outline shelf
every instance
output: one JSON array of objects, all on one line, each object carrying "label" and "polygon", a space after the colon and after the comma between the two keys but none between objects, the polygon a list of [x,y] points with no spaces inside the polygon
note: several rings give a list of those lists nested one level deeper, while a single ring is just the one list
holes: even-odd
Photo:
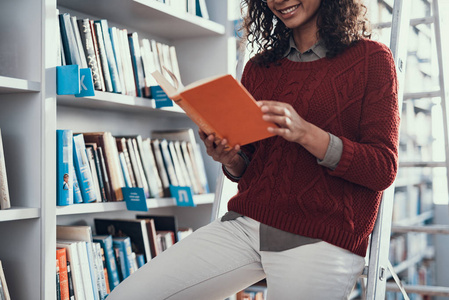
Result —
[{"label": "shelf", "polygon": [[422,223],[429,220],[433,218],[433,215],[434,217],[433,211],[429,211],[422,213],[419,215],[413,217],[407,218],[403,220],[397,221],[392,224],[392,226],[410,226]]},{"label": "shelf", "polygon": [[21,220],[39,218],[40,216],[40,210],[39,208],[35,208],[13,207],[9,208],[11,209],[1,210],[0,211],[0,222]]},{"label": "shelf", "polygon": [[[122,201],[117,202],[95,203],[76,204],[67,206],[60,206],[56,208],[56,215],[60,216],[65,215],[97,213],[115,211],[126,210],[126,203]],[[147,200],[147,205],[149,209],[159,208],[164,207],[169,207],[176,206],[176,202],[174,198],[152,198]],[[196,195],[193,197],[195,205],[209,204],[213,203],[214,199],[214,194],[206,194],[202,195]]]},{"label": "shelf", "polygon": [[35,92],[39,92],[40,90],[40,83],[38,82],[30,81],[22,79],[12,78],[8,77],[0,76],[0,94],[20,93]]},{"label": "shelf", "polygon": [[94,1],[88,0],[79,0],[75,1],[69,0],[59,0],[57,5],[102,18],[140,30],[144,32],[150,32],[156,35],[169,39],[184,39],[196,37],[215,36],[223,35],[225,32],[225,27],[217,23],[188,13],[181,10],[177,10],[166,4],[153,0],[98,0]]},{"label": "shelf", "polygon": [[172,107],[155,108],[155,100],[119,94],[116,94],[107,92],[95,91],[96,96],[88,97],[76,97],[72,95],[58,95],[57,100],[58,106],[74,107],[81,108],[106,110],[122,112],[126,111],[135,113],[144,111],[145,112],[156,113],[160,116],[183,116],[187,117],[180,107],[176,104]]},{"label": "shelf", "polygon": [[[419,262],[426,258],[429,258],[434,256],[434,248],[430,247],[429,246],[426,250],[420,253],[413,255],[413,257],[409,258],[406,260],[394,266],[394,271],[397,275],[398,274],[408,269],[408,268],[413,266]],[[390,273],[387,279],[391,277]]]}]

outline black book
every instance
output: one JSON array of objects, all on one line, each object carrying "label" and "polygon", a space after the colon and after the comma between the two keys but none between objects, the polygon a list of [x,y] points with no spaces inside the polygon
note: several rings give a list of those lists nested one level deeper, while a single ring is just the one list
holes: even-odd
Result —
[{"label": "black book", "polygon": [[102,147],[98,146],[97,147],[97,156],[99,160],[100,165],[100,169],[102,174],[103,183],[107,201],[113,201],[112,194],[111,187],[106,167],[105,159],[104,158],[103,151]]},{"label": "black book", "polygon": [[96,174],[98,179],[99,186],[101,198],[101,202],[106,202],[107,200],[103,177],[102,171],[100,163],[100,160],[98,156],[97,150],[95,145],[91,143],[86,143],[86,147],[87,147],[91,148],[96,170]]}]

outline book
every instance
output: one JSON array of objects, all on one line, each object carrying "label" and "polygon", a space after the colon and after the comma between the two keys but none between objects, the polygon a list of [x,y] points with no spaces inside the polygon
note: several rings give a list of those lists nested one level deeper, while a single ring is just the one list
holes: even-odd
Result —
[{"label": "book", "polygon": [[109,33],[113,52],[117,65],[117,76],[120,83],[122,89],[121,93],[127,95],[128,95],[128,93],[126,89],[125,78],[124,79],[125,73],[125,69],[122,58],[123,57],[120,42],[118,35],[119,28],[115,27],[109,27]]},{"label": "book", "polygon": [[151,141],[149,138],[143,139],[140,134],[136,138],[138,149],[142,162],[142,166],[144,170],[149,188],[150,197],[163,197],[163,192],[162,185],[157,168],[154,156],[151,145]]},{"label": "book", "polygon": [[98,172],[95,160],[93,148],[89,147],[86,144],[86,154],[91,173],[92,174],[93,188],[95,193],[96,201],[94,202],[102,202],[102,195],[100,187],[100,183],[98,177]]},{"label": "book", "polygon": [[131,54],[128,37],[128,33],[126,29],[122,29],[117,31],[118,39],[120,46],[122,55],[123,65],[125,76],[124,80],[125,80],[126,89],[127,95],[137,96],[135,78],[132,61]]},{"label": "book", "polygon": [[111,189],[110,182],[107,172],[106,165],[103,153],[103,148],[99,146],[97,146],[97,156],[99,160],[101,173],[102,175],[103,182],[106,201],[112,201]]},{"label": "book", "polygon": [[113,92],[118,93],[122,92],[121,80],[120,80],[118,71],[117,66],[117,62],[115,57],[113,48],[109,31],[108,21],[106,19],[94,20],[94,24],[99,24],[101,29],[104,43],[104,48],[109,69]]},{"label": "book", "polygon": [[137,183],[135,171],[135,167],[133,168],[131,161],[130,154],[128,150],[127,141],[125,137],[116,137],[117,148],[119,152],[121,165],[125,179],[125,183],[127,180],[127,186],[130,187],[138,187]]},{"label": "book", "polygon": [[221,139],[226,138],[230,147],[237,145],[243,145],[273,136],[266,128],[275,126],[277,125],[263,120],[262,115],[262,111],[253,97],[233,76],[228,74],[205,79],[193,83],[185,87],[182,86],[172,73],[173,81],[177,82],[174,87],[158,70],[151,73],[170,99],[171,99],[184,110],[187,115],[200,129],[208,135],[215,134],[216,138]]},{"label": "book", "polygon": [[76,204],[82,203],[83,201],[80,188],[79,187],[77,176],[74,167],[73,170],[72,174],[73,180],[73,203]]},{"label": "book", "polygon": [[136,176],[137,184],[138,187],[142,187],[144,189],[144,193],[147,199],[150,196],[148,184],[143,168],[140,155],[138,150],[137,143],[135,138],[128,138],[127,141],[128,150],[130,154],[131,162],[134,171]]},{"label": "book", "polygon": [[122,276],[122,281],[128,277],[133,273],[132,253],[131,242],[130,238],[126,236],[112,238],[113,242],[113,246],[119,256],[119,265],[121,270]]},{"label": "book", "polygon": [[10,200],[8,182],[6,168],[6,162],[4,152],[3,141],[1,129],[0,130],[0,209],[7,209],[11,207]]},{"label": "book", "polygon": [[167,171],[168,176],[170,184],[174,186],[179,186],[180,182],[176,173],[175,170],[174,164],[172,159],[170,153],[168,146],[168,141],[165,139],[161,140],[160,141],[160,146],[161,152],[163,159],[164,165]]},{"label": "book", "polygon": [[136,88],[138,98],[139,97],[150,97],[149,87],[145,85],[141,54],[138,33],[134,32],[132,33],[128,33],[128,39],[132,62],[134,73]]},{"label": "book", "polygon": [[71,269],[70,262],[69,260],[66,261],[67,267],[67,274],[69,290],[69,299],[71,300],[75,300],[75,293],[73,283],[72,273]]},{"label": "book", "polygon": [[103,172],[97,146],[96,143],[85,143],[86,147],[91,149],[95,167],[95,171],[100,191],[100,195],[99,199],[101,199],[102,200],[98,202],[104,202],[108,201],[107,198],[105,187],[105,182],[103,178]]},{"label": "book", "polygon": [[56,256],[59,266],[59,280],[61,300],[70,300],[69,287],[68,277],[67,270],[67,260],[66,249],[64,248],[57,248],[56,251]]},{"label": "book", "polygon": [[72,130],[57,130],[57,136],[56,140],[57,146],[57,155],[56,159],[57,163],[57,206],[64,206],[73,204],[73,170],[73,134]]},{"label": "book", "polygon": [[77,246],[76,242],[71,242],[63,240],[57,240],[56,247],[59,248],[66,248],[67,261],[70,268],[71,275],[72,279],[74,294],[75,299],[79,300],[82,299],[86,299],[80,264],[80,261],[78,253]]},{"label": "book", "polygon": [[74,32],[74,35],[78,51],[80,58],[80,63],[79,67],[82,68],[88,68],[87,61],[83,47],[83,46],[79,29],[76,16],[70,16],[70,20],[72,24],[72,28]]},{"label": "book", "polygon": [[104,252],[105,264],[107,269],[107,273],[109,285],[111,291],[120,283],[119,272],[118,274],[117,263],[114,252],[113,245],[112,236],[108,234],[106,235],[102,235],[94,234],[93,237],[93,242],[99,242]]},{"label": "book", "polygon": [[136,215],[137,220],[138,219],[152,219],[154,222],[154,224],[156,231],[169,231],[173,232],[175,238],[174,239],[175,242],[178,242],[177,234],[178,228],[177,220],[176,216],[169,215],[165,216],[157,215]]},{"label": "book", "polygon": [[97,46],[102,70],[103,74],[103,78],[105,85],[106,91],[109,92],[114,92],[112,80],[106,51],[102,28],[100,23],[93,21],[93,27],[95,28],[94,32],[96,35]]},{"label": "book", "polygon": [[96,194],[91,170],[86,152],[86,148],[84,140],[83,134],[77,134],[73,136],[73,153],[75,170],[77,177],[78,184],[80,189],[83,200],[83,202],[88,203],[96,201]]},{"label": "book", "polygon": [[4,298],[6,300],[11,300],[5,275],[3,268],[2,262],[0,259],[0,280],[1,294]]},{"label": "book", "polygon": [[57,259],[56,261],[56,292],[57,300],[61,300],[61,295],[60,278],[59,262]]},{"label": "book", "polygon": [[81,41],[86,58],[88,67],[91,69],[94,86],[95,90],[102,90],[101,85],[102,78],[100,75],[98,68],[97,60],[91,28],[88,17],[83,19],[77,19],[77,23],[80,34]]},{"label": "book", "polygon": [[106,91],[106,85],[104,77],[102,64],[100,54],[100,52],[97,39],[96,28],[94,21],[89,19],[90,20],[88,20],[91,32],[92,37],[93,47],[95,54],[96,62],[97,60],[98,75],[100,79],[100,84],[101,86],[99,90],[104,91]]},{"label": "book", "polygon": [[94,218],[95,229],[97,234],[106,235],[108,234],[114,237],[127,236],[131,238],[132,251],[138,254],[143,254],[146,262],[150,261],[152,257],[156,256],[155,249],[155,228],[154,221],[147,219],[118,219]]},{"label": "book", "polygon": [[103,300],[106,298],[109,293],[106,280],[103,261],[104,261],[104,257],[102,249],[100,243],[93,242],[92,245],[93,254],[95,270],[97,287],[98,287],[99,295],[100,299]]},{"label": "book", "polygon": [[59,15],[59,24],[60,32],[64,53],[65,60],[67,65],[81,65],[81,58],[79,52],[78,46],[76,40],[74,30],[72,24],[71,17],[69,13],[63,13]]},{"label": "book", "polygon": [[160,141],[157,139],[151,139],[151,144],[156,164],[157,169],[160,176],[162,187],[162,191],[164,196],[169,197],[171,196],[169,189],[170,182],[169,181],[167,172],[164,163],[164,159],[163,159],[160,147]]}]

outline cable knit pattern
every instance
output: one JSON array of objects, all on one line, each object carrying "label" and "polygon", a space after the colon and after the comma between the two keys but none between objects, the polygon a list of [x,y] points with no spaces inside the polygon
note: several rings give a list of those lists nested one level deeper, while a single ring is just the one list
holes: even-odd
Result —
[{"label": "cable knit pattern", "polygon": [[333,170],[318,165],[315,157],[298,144],[287,141],[280,137],[274,137],[241,147],[251,161],[239,182],[239,193],[229,201],[228,209],[242,214],[266,224],[289,232],[323,240],[362,256],[366,253],[369,235],[373,228],[382,193],[393,182],[397,172],[398,133],[399,121],[396,73],[391,51],[383,44],[369,40],[362,40],[337,57],[330,59],[326,58],[309,62],[294,62],[285,58],[267,68],[248,61],[243,74],[242,83],[257,100],[272,100],[290,103],[304,119],[337,136],[343,141],[343,153],[337,168]]}]

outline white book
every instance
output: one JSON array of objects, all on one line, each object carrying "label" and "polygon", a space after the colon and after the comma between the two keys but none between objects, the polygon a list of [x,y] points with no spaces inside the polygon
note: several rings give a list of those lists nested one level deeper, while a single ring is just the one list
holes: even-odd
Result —
[{"label": "white book", "polygon": [[74,289],[75,297],[76,300],[86,300],[80,264],[76,242],[63,240],[57,240],[56,246],[59,248],[66,248],[67,259],[70,263],[70,267],[72,276],[72,281]]}]

